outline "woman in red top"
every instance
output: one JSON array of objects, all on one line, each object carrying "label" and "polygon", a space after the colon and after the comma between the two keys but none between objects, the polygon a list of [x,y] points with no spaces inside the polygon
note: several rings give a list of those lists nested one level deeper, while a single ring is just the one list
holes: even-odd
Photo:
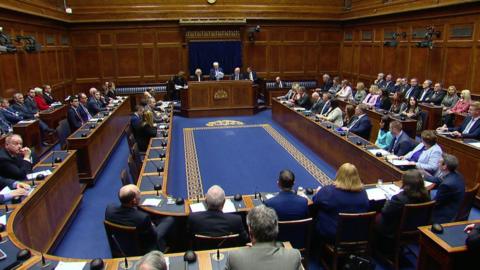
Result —
[{"label": "woman in red top", "polygon": [[42,90],[41,88],[35,88],[35,95],[34,100],[37,105],[38,109],[41,111],[48,109],[49,109],[49,105],[48,105],[43,97]]},{"label": "woman in red top", "polygon": [[471,102],[471,95],[470,90],[461,90],[460,98],[452,108],[446,111],[444,117],[443,116],[444,124],[445,124],[449,127],[453,126],[454,119],[454,115],[456,114],[467,113],[469,109]]}]

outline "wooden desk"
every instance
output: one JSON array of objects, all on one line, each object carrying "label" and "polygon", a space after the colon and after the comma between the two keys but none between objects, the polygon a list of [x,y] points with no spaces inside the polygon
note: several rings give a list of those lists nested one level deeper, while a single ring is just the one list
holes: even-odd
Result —
[{"label": "wooden desk", "polygon": [[277,100],[272,100],[272,117],[278,123],[301,141],[330,165],[336,168],[348,161],[358,167],[363,184],[376,183],[378,179],[382,179],[386,182],[395,181],[402,178],[402,171],[390,164],[386,162],[384,158],[380,158],[373,155],[361,146],[359,146],[334,132],[326,127],[314,121],[286,106],[282,104]]},{"label": "wooden desk", "polygon": [[[475,254],[468,254],[466,246],[464,245],[451,246],[438,235],[430,231],[430,226],[419,227],[420,231],[420,246],[419,255],[417,263],[417,269],[422,270],[439,269],[443,270],[458,269],[478,269],[478,264],[476,260],[473,256]],[[443,225],[446,231],[450,229],[462,230],[467,224],[476,223],[480,223],[480,220],[475,220],[473,221],[467,221],[444,224]],[[464,235],[462,240],[466,239],[466,233]]]},{"label": "wooden desk", "polygon": [[252,82],[248,80],[234,81],[236,80],[225,80],[221,81],[207,81],[197,82],[193,81],[189,82],[189,88],[185,90],[181,90],[181,109],[183,114],[187,117],[225,116],[230,115],[250,115],[254,114],[257,106],[256,91],[252,86]]},{"label": "wooden desk", "polygon": [[[68,137],[68,149],[73,149],[78,150],[77,156],[80,180],[87,184],[94,184],[96,178],[105,163],[108,159],[111,152],[123,134],[126,127],[129,122],[129,114],[130,114],[128,98],[120,102],[118,106],[109,112],[109,116],[103,116],[103,112],[99,113],[98,117],[102,116],[104,119],[100,122],[93,124],[96,128],[90,129],[92,123],[86,123],[75,132]],[[87,136],[82,137],[83,133]]]},{"label": "wooden desk", "polygon": [[275,89],[270,89],[266,90],[267,94],[266,99],[267,106],[270,107],[272,106],[272,98],[277,98],[275,97],[283,96],[287,94],[289,90],[289,88],[277,88]]},{"label": "wooden desk", "polygon": [[[79,182],[76,158],[76,151],[68,151],[65,155],[61,163],[54,164],[54,168],[52,174],[46,177],[44,181],[37,182],[37,186],[31,195],[26,198],[14,211],[9,218],[7,224],[7,232],[12,242],[18,247],[33,249],[45,253],[50,251],[54,248],[70,221],[82,199],[82,190]],[[51,168],[51,162],[52,154],[50,154],[36,165],[34,169],[40,167],[46,167]]]},{"label": "wooden desk", "polygon": [[427,122],[425,126],[425,129],[430,130],[434,130],[439,127],[441,126],[442,120],[442,107],[440,106],[432,105],[428,103],[420,103],[419,106],[422,110],[427,112],[428,113]]},{"label": "wooden desk", "polygon": [[34,122],[28,123],[18,123],[13,126],[13,133],[18,134],[22,137],[23,141],[23,146],[28,147],[34,148],[35,150],[41,147],[41,137],[40,132],[39,121],[37,120],[32,121]]},{"label": "wooden desk", "polygon": [[50,128],[55,129],[58,125],[61,120],[66,119],[67,115],[68,108],[66,105],[62,105],[60,106],[42,111],[39,112],[40,119],[46,123]]}]

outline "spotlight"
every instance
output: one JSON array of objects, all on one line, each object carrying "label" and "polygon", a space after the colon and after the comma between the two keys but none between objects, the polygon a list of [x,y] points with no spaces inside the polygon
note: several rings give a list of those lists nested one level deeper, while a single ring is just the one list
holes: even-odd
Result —
[{"label": "spotlight", "polygon": [[397,47],[398,45],[398,38],[401,37],[404,39],[406,38],[406,32],[403,32],[399,33],[392,33],[392,40],[390,41],[385,41],[384,44],[385,47]]},{"label": "spotlight", "polygon": [[248,30],[248,40],[251,42],[255,42],[255,33],[261,32],[260,31],[260,26],[258,25],[255,27],[253,27]]},{"label": "spotlight", "polygon": [[37,52],[41,51],[42,48],[41,44],[37,43],[34,37],[30,36],[17,36],[16,39],[16,41],[20,43],[21,42],[23,41],[24,46],[24,50],[29,53],[33,52]]},{"label": "spotlight", "polygon": [[68,14],[72,14],[73,11],[72,8],[68,7],[66,9],[65,7],[65,12]]},{"label": "spotlight", "polygon": [[16,47],[13,45],[11,39],[7,34],[3,33],[3,29],[4,28],[0,27],[0,52],[13,53],[17,51]]}]

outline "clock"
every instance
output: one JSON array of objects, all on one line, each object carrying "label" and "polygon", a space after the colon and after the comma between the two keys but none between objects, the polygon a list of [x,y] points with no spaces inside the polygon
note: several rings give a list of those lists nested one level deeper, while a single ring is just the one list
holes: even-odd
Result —
[{"label": "clock", "polygon": [[216,2],[216,0],[207,0],[207,3],[211,4],[215,4]]}]

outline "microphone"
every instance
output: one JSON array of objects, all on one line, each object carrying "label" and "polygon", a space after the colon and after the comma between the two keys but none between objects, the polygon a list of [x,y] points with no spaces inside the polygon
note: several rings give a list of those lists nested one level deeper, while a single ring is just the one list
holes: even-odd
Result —
[{"label": "microphone", "polygon": [[154,183],[150,178],[150,176],[146,175],[148,176],[146,176],[148,180],[152,185],[155,191],[156,191],[156,195],[159,196],[159,190],[163,189],[162,188],[162,185],[160,184],[154,184]]},{"label": "microphone", "polygon": [[155,151],[155,153],[157,153],[159,158],[165,158],[165,153],[160,151],[157,149],[151,149]]},{"label": "microphone", "polygon": [[[224,238],[217,246],[216,256],[216,260],[218,263],[221,259],[220,258],[220,250],[219,250],[226,240],[230,238]],[[230,232],[229,235],[234,234]]]},{"label": "microphone", "polygon": [[164,170],[163,166],[159,166],[161,167],[157,166],[157,165],[155,161],[152,161],[151,164],[153,164],[155,168],[156,168],[158,173],[159,173],[159,176],[161,176],[161,174]]},{"label": "microphone", "polygon": [[257,186],[255,186],[254,197],[256,200],[257,198]]},{"label": "microphone", "polygon": [[124,258],[124,263],[125,269],[129,269],[127,257],[124,252],[119,243],[115,237],[113,233],[111,236],[114,243],[116,247],[120,252]]},{"label": "microphone", "polygon": [[49,266],[50,264],[50,262],[46,262],[46,260],[43,253],[41,253],[41,268],[45,268]]},{"label": "microphone", "polygon": [[5,204],[5,214],[9,212],[8,204]]},{"label": "microphone", "polygon": [[52,151],[52,158],[51,167],[53,168],[54,167],[55,159],[55,151]]}]

